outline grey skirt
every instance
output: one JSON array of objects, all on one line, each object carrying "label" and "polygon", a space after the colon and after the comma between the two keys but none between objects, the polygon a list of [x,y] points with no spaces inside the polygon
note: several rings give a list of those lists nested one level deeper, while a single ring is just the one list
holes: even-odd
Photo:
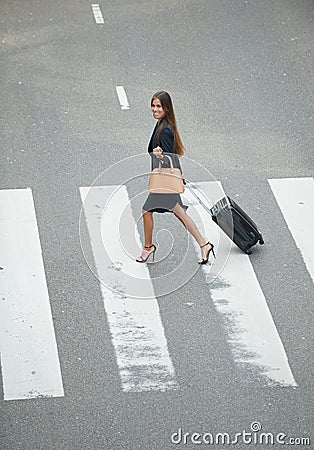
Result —
[{"label": "grey skirt", "polygon": [[180,194],[167,194],[149,193],[149,194],[143,206],[143,210],[153,212],[163,213],[168,212],[173,212],[172,209],[178,203],[182,208],[186,210],[189,206],[183,205]]}]

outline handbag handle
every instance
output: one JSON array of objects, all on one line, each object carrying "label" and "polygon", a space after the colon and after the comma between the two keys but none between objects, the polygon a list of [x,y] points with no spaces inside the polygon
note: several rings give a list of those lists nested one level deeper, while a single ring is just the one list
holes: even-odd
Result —
[{"label": "handbag handle", "polygon": [[[174,173],[174,169],[172,159],[170,156],[166,155],[163,156],[166,157],[169,159],[170,165],[170,172],[173,173]],[[159,162],[159,170],[160,174],[162,170],[162,164],[160,160]]]}]

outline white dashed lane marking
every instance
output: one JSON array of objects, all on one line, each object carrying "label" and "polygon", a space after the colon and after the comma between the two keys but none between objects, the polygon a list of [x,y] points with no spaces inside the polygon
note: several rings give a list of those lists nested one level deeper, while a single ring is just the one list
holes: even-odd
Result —
[{"label": "white dashed lane marking", "polygon": [[96,24],[104,24],[104,19],[101,11],[100,6],[99,4],[91,4],[91,6],[95,20]]},{"label": "white dashed lane marking", "polygon": [[116,86],[116,90],[121,108],[121,110],[126,110],[130,109],[130,108],[127,96],[125,90],[123,86]]}]

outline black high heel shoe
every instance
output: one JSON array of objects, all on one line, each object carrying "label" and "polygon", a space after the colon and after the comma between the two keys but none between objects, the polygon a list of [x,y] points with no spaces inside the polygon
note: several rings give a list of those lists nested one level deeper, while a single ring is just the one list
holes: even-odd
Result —
[{"label": "black high heel shoe", "polygon": [[209,242],[207,242],[207,243],[199,247],[202,248],[206,246],[206,245],[210,245],[211,247],[208,251],[206,257],[207,258],[202,258],[202,260],[197,263],[201,264],[202,264],[202,265],[207,263],[208,261],[209,256],[212,251],[214,258],[216,258],[214,250],[214,244],[213,244]]},{"label": "black high heel shoe", "polygon": [[147,262],[148,259],[152,254],[153,260],[154,263],[154,258],[157,247],[153,244],[150,246],[144,246],[145,249],[149,249],[153,247],[154,247],[154,250],[150,252],[149,253],[145,260],[142,256],[141,256],[137,258],[136,257],[136,261],[140,263],[144,263]]}]

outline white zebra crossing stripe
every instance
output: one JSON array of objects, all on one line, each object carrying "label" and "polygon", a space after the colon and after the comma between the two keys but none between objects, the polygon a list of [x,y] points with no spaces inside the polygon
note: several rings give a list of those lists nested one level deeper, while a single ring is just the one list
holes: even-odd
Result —
[{"label": "white zebra crossing stripe", "polygon": [[300,250],[307,269],[313,281],[314,281],[314,193],[314,178],[311,177],[307,178],[297,178],[269,179],[268,181],[287,224],[297,246]]},{"label": "white zebra crossing stripe", "polygon": [[[213,281],[210,285],[211,295],[217,310],[221,315],[226,327],[229,342],[236,362],[240,364],[257,368],[259,373],[263,375],[270,383],[278,383],[284,386],[296,386],[283,345],[278,333],[264,296],[248,256],[241,252],[233,243],[229,256],[230,241],[211,219],[209,215],[197,202],[188,190],[184,194],[185,199],[184,203],[194,205],[189,208],[189,213],[199,225],[205,227],[205,236],[216,244],[219,240],[219,248],[217,258],[212,266],[202,266],[208,278]],[[222,188],[220,182],[198,183],[198,185],[212,204],[221,198]],[[196,249],[199,255],[199,249],[196,243]],[[221,263],[220,258],[226,258]]]},{"label": "white zebra crossing stripe", "polygon": [[18,189],[14,190],[0,190],[0,245],[1,251],[0,264],[3,269],[0,273],[0,328],[1,362],[4,396],[4,400],[10,400],[46,397],[59,397],[64,395],[62,380],[46,281],[39,237],[32,194],[30,189]]},{"label": "white zebra crossing stripe", "polygon": [[[134,256],[140,251],[141,245],[135,222],[130,207],[130,201],[125,186],[106,186],[102,187],[81,187],[80,192],[89,233],[97,274],[100,281],[102,295],[116,355],[123,391],[135,391],[164,390],[177,388],[173,365],[168,352],[167,344],[156,298],[154,298],[153,288],[148,269],[145,264],[139,264],[134,261]],[[116,286],[120,292],[124,290],[124,280],[121,276],[121,268],[128,273],[135,284],[142,283],[144,292],[146,292],[148,299],[131,298],[127,295],[118,294]],[[129,226],[129,243],[134,242],[135,247],[128,254],[127,249],[123,248],[119,227],[122,213],[126,214],[124,222]]]}]

